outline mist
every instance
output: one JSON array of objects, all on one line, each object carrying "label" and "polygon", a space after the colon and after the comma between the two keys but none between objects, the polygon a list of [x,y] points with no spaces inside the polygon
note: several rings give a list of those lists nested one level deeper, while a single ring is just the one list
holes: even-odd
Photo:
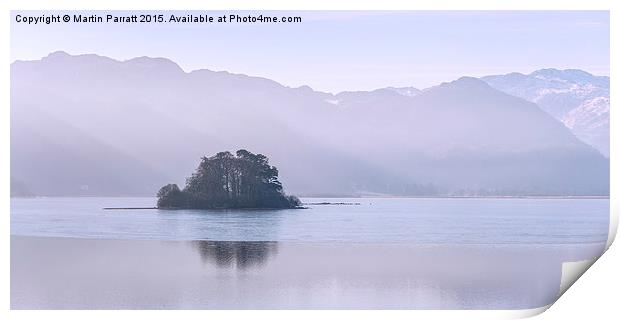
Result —
[{"label": "mist", "polygon": [[609,160],[598,151],[580,140],[561,122],[535,104],[495,89],[482,80],[465,77],[427,89],[395,88],[333,94],[315,91],[309,87],[290,88],[268,79],[208,70],[186,72],[169,59],[143,57],[122,61],[95,55],[71,56],[60,51],[40,60],[14,62],[11,67],[11,177],[16,183],[36,195],[152,195],[166,183],[184,184],[202,157],[226,150],[244,149],[266,155],[279,170],[286,192],[301,195],[481,196],[491,195],[609,195]]}]

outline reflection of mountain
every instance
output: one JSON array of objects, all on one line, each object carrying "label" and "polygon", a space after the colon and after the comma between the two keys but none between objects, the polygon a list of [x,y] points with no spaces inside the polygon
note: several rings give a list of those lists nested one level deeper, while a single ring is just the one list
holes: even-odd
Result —
[{"label": "reflection of mountain", "polygon": [[[366,92],[344,92],[336,95],[313,91],[310,87],[289,88],[267,79],[207,70],[185,72],[169,59],[143,57],[122,61],[95,55],[72,56],[58,51],[39,61],[17,61],[11,65],[11,175],[38,195],[154,195],[159,186],[172,182],[169,177],[183,177],[196,167],[196,158],[222,150],[261,150],[279,168],[282,182],[292,194],[333,194],[348,195],[371,194],[414,195],[608,195],[609,161],[595,150],[577,139],[565,126],[532,103],[497,90],[478,79],[464,78],[421,91],[410,88],[389,88]],[[587,109],[595,108],[600,104],[592,104]]]},{"label": "reflection of mountain", "polygon": [[201,257],[204,262],[211,263],[221,268],[235,268],[243,270],[248,268],[261,266],[271,257],[277,254],[278,245],[277,242],[259,241],[195,241],[191,243],[198,251]]}]

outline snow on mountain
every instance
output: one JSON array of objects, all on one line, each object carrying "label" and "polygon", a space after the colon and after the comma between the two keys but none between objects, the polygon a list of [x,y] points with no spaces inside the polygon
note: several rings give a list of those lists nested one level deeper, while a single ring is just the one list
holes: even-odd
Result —
[{"label": "snow on mountain", "polygon": [[421,93],[421,90],[418,89],[413,87],[387,87],[386,89],[394,91],[400,94],[405,96],[412,97],[417,95]]},{"label": "snow on mountain", "polygon": [[562,121],[574,134],[598,149],[607,156],[609,156],[610,134],[610,101],[609,97],[598,97],[587,101],[571,111],[563,117]]},{"label": "snow on mountain", "polygon": [[541,69],[526,75],[518,73],[512,73],[501,75],[486,76],[481,78],[495,88],[515,96],[520,97],[537,104],[545,111],[566,125],[578,138],[594,147],[606,156],[609,156],[609,77],[593,75],[585,71],[573,69],[562,70],[552,69]]}]

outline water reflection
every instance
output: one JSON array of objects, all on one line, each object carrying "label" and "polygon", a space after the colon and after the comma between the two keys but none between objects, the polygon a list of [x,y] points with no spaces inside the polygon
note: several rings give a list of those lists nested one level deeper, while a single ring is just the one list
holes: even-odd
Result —
[{"label": "water reflection", "polygon": [[606,243],[571,246],[466,246],[338,243],[246,242],[120,240],[11,236],[11,308],[16,309],[339,309],[520,309],[541,307],[555,301],[560,286],[563,261],[583,261],[601,254]]},{"label": "water reflection", "polygon": [[239,270],[244,270],[250,268],[259,267],[265,264],[269,259],[277,255],[278,247],[278,242],[262,241],[192,241],[192,246],[197,249],[203,262],[212,264],[220,268],[235,268]]}]

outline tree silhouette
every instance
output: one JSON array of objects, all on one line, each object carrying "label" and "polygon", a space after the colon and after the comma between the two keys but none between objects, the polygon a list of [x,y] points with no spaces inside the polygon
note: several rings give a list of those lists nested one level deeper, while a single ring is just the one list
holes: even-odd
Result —
[{"label": "tree silhouette", "polygon": [[235,155],[227,151],[218,153],[211,157],[203,157],[196,171],[187,179],[185,188],[181,191],[176,184],[170,184],[161,188],[158,193],[158,208],[190,208],[201,209],[224,208],[291,208],[302,205],[297,197],[284,195],[282,184],[278,181],[278,171],[276,167],[269,165],[267,157],[261,154],[254,154],[246,150],[238,150]]}]

